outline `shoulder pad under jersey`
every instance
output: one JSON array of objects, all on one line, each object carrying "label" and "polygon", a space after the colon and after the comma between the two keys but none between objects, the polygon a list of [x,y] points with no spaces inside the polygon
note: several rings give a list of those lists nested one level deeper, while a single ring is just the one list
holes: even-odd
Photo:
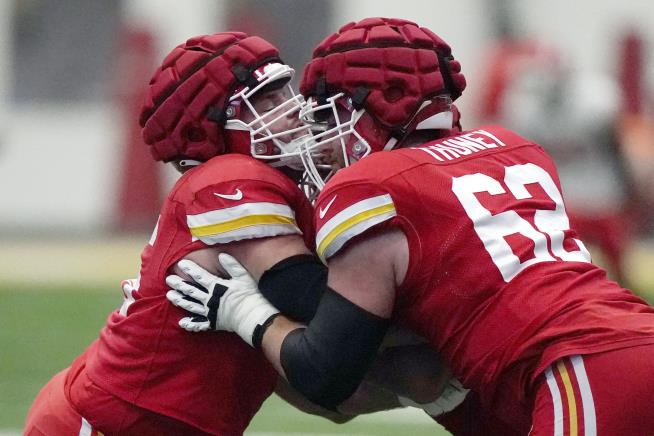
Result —
[{"label": "shoulder pad under jersey", "polygon": [[394,218],[397,214],[391,194],[378,183],[374,183],[374,178],[358,177],[354,170],[361,162],[351,168],[341,177],[336,177],[329,182],[326,188],[320,195],[317,201],[314,214],[316,229],[316,250],[318,255],[324,262],[346,245],[349,241],[370,229]]},{"label": "shoulder pad under jersey", "polygon": [[178,190],[177,200],[184,204],[188,228],[194,240],[199,240],[209,245],[232,242],[240,240],[291,234],[303,234],[296,223],[294,207],[298,197],[302,194],[294,183],[280,172],[250,157],[238,155],[224,155],[212,159],[193,170],[183,182],[185,186]]}]

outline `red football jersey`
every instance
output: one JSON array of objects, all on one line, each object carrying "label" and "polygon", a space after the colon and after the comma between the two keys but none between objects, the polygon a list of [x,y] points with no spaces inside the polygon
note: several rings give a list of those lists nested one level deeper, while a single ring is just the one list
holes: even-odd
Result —
[{"label": "red football jersey", "polygon": [[520,386],[510,395],[522,401],[529,382],[548,365],[562,356],[589,353],[654,342],[654,310],[639,298],[607,279],[603,270],[592,264],[587,250],[570,227],[555,166],[540,146],[498,126],[490,126],[412,148],[376,153],[337,173],[320,195],[316,207],[317,253],[326,260],[357,237],[382,226],[396,226],[402,229],[409,241],[410,261],[405,283],[396,292],[394,321],[409,327],[429,340],[449,362],[464,385],[478,391],[488,407],[503,374]]},{"label": "red football jersey", "polygon": [[234,334],[225,332],[189,333],[178,327],[178,320],[188,314],[169,303],[164,295],[169,289],[164,280],[174,264],[188,253],[208,246],[246,239],[293,234],[304,234],[308,247],[313,247],[312,208],[303,194],[293,182],[278,171],[250,157],[238,155],[216,157],[184,174],[175,185],[165,201],[154,234],[143,252],[139,289],[127,297],[122,307],[110,315],[98,341],[91,348],[87,363],[90,378],[109,393],[143,408],[181,420],[213,434],[241,434],[262,403],[272,393],[278,376],[261,353],[253,349]]}]

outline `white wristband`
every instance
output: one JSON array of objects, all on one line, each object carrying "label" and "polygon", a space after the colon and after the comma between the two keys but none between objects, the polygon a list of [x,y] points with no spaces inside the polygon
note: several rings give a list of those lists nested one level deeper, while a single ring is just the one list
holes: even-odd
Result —
[{"label": "white wristband", "polygon": [[225,325],[225,330],[231,330],[227,327],[233,327],[233,331],[239,335],[245,342],[252,346],[252,337],[255,330],[258,325],[262,325],[271,316],[280,312],[262,295],[256,291],[247,293],[233,294],[224,297],[226,300],[222,300],[218,315],[218,322]]}]

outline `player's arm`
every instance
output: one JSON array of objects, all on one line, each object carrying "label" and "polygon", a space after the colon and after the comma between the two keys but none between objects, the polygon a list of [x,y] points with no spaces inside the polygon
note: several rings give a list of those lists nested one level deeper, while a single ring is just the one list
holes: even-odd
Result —
[{"label": "player's arm", "polygon": [[[313,402],[333,410],[355,391],[375,356],[387,329],[394,302],[395,287],[403,281],[408,262],[408,248],[406,238],[400,230],[392,229],[369,234],[364,238],[358,238],[346,248],[330,258],[330,269],[328,282],[324,289],[313,290],[313,294],[322,295],[315,315],[307,327],[286,317],[278,315],[278,311],[259,293],[256,282],[244,267],[231,256],[220,254],[219,260],[231,278],[228,281],[212,275],[190,262],[182,261],[179,266],[206,290],[201,290],[181,281],[178,277],[169,277],[167,283],[181,295],[205,299],[204,304],[213,314],[215,329],[235,332],[251,345],[262,348],[273,365],[288,379],[292,386]],[[308,285],[303,281],[296,281],[295,288],[301,293]],[[184,300],[170,299],[176,304],[192,312]]]},{"label": "player's arm", "polygon": [[325,407],[333,409],[354,393],[372,362],[386,332],[393,307],[396,286],[403,281],[408,262],[408,248],[406,238],[401,231],[393,228],[355,241],[347,248],[330,259],[328,284],[314,317],[307,327],[281,316],[277,317],[263,334],[261,345],[265,354],[279,372],[298,390],[311,400]]},{"label": "player's arm", "polygon": [[[288,274],[288,268],[283,267],[279,267],[281,261],[292,258],[296,259],[295,266],[305,255],[309,259],[313,258],[306,247],[302,238],[296,235],[273,237],[242,241],[197,250],[187,254],[184,258],[192,261],[212,273],[221,276],[225,276],[225,272],[216,261],[220,252],[225,252],[237,258],[248,270],[254,278],[258,281],[264,273],[277,264],[280,275]],[[388,393],[384,395],[385,402],[381,404],[377,401],[377,409],[365,410],[356,404],[353,410],[359,413],[346,414],[325,409],[309,401],[296,390],[292,388],[284,378],[280,377],[275,392],[279,396],[294,407],[303,412],[322,417],[339,424],[347,422],[354,418],[355,414],[389,409],[400,406],[394,394],[392,406],[388,404]],[[170,271],[183,278],[193,280],[176,263]],[[363,401],[369,408],[373,405],[371,401],[372,395],[381,396],[377,393],[367,392]],[[326,268],[320,263],[320,268],[316,273],[322,276],[326,275]]]},{"label": "player's arm", "polygon": [[[243,260],[239,267],[245,267],[244,276],[259,281],[252,284],[262,290],[267,298],[260,298],[265,303],[271,302],[275,308],[270,307],[262,312],[272,314],[280,311],[298,321],[307,322],[313,317],[325,287],[327,276],[327,269],[314,254],[310,254],[299,235],[285,235],[234,242],[205,248],[190,253],[172,267],[166,281],[173,288],[166,296],[175,305],[190,312],[190,316],[179,319],[179,325],[189,331],[221,330],[217,318],[219,300],[214,295],[219,289],[212,282],[212,278],[231,276],[216,261],[220,253],[226,253]],[[190,260],[191,269],[179,266]]]},{"label": "player's arm", "polygon": [[[391,409],[403,406],[397,396],[408,399],[417,404],[425,404],[433,402],[441,393],[451,374],[441,361],[437,353],[420,338],[406,331],[394,329],[386,335],[382,349],[376,356],[371,368],[354,394],[338,407],[340,413],[327,410],[310,402],[285,381],[278,385],[277,393],[288,402],[304,412],[319,415],[338,423],[345,422],[356,415]],[[309,277],[311,273],[297,261],[291,262],[284,259],[274,267],[276,277],[267,279],[279,285],[289,281],[289,277],[284,278],[294,266],[300,269],[290,276],[307,273],[303,278],[303,283],[312,282],[319,288],[325,288],[326,276],[326,268],[314,268],[314,278]],[[190,259],[211,263],[216,253],[212,250],[192,253]],[[307,310],[305,304],[305,309],[299,309],[307,319],[311,318],[316,308]],[[280,289],[276,288],[274,292],[279,295]],[[254,248],[259,244],[250,243]],[[270,269],[264,273],[270,275]],[[317,305],[316,301],[309,305]]]},{"label": "player's arm", "polygon": [[324,417],[336,423],[344,423],[359,415],[405,407],[404,401],[410,401],[412,405],[432,403],[439,398],[451,377],[451,372],[443,363],[436,351],[417,336],[403,330],[391,329],[384,339],[384,343],[375,358],[371,367],[353,395],[338,406],[337,411],[328,410],[309,401],[281,376],[277,386],[276,393],[288,402],[304,412]]},{"label": "player's arm", "polygon": [[[303,272],[308,273],[307,266],[296,267],[308,253],[301,238],[293,235],[237,242],[190,252],[185,258],[193,261],[213,274],[224,275],[224,271],[220,271],[216,259],[219,252],[226,252],[239,259],[247,268],[253,277],[259,280],[264,273],[273,274],[269,271],[274,264],[278,278],[268,278],[272,285],[288,280],[287,275],[295,275]],[[375,370],[370,372],[369,377],[371,381],[361,383],[355,394],[338,409],[344,413],[328,410],[309,401],[296,390],[291,387],[285,379],[280,378],[275,392],[283,399],[301,411],[323,417],[337,423],[347,422],[359,414],[369,413],[401,407],[397,397],[388,386],[388,380],[380,384],[381,374],[388,373],[396,363],[380,356],[381,361],[376,363]],[[321,282],[324,288],[326,277],[326,268],[319,262],[320,267],[313,266],[314,282]],[[193,279],[175,264],[173,272],[187,279]],[[316,309],[300,309],[309,319]],[[294,266],[300,270],[292,272]],[[275,293],[284,292],[278,288]],[[305,277],[310,283],[311,277]],[[292,263],[287,260],[296,259]],[[315,306],[318,302],[310,303]]]},{"label": "player's arm", "polygon": [[[192,261],[201,266],[208,271],[215,274],[224,276],[224,270],[219,270],[219,265],[216,261],[219,253],[227,253],[238,259],[239,261],[258,282],[265,272],[281,261],[296,256],[312,256],[300,235],[282,235],[272,237],[244,240],[204,248],[187,254],[184,258]],[[185,278],[191,278],[175,263],[170,271]]]}]

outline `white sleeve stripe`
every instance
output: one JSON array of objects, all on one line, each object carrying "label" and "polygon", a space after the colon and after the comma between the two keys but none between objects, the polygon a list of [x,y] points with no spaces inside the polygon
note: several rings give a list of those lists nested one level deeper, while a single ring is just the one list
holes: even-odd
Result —
[{"label": "white sleeve stripe", "polygon": [[562,397],[553,373],[552,367],[548,367],[545,372],[547,382],[552,398],[554,414],[554,436],[563,436],[563,412]]},{"label": "white sleeve stripe", "polygon": [[288,205],[266,202],[260,202],[256,203],[244,203],[230,208],[214,210],[194,215],[187,215],[187,224],[189,228],[194,228],[217,224],[229,221],[246,216],[257,215],[278,215],[294,219],[294,213]]},{"label": "white sleeve stripe", "polygon": [[345,230],[337,236],[325,247],[323,251],[318,253],[320,258],[324,261],[340,250],[349,240],[370,228],[397,215],[396,214],[395,210],[393,210],[382,214],[374,216],[351,227]]},{"label": "white sleeve stripe", "polygon": [[321,242],[337,227],[346,221],[359,214],[366,211],[378,208],[378,207],[393,204],[392,198],[389,194],[385,194],[365,199],[360,201],[346,208],[339,212],[327,221],[319,230],[316,236],[316,246],[320,246]]},{"label": "white sleeve stripe", "polygon": [[582,399],[583,419],[585,432],[585,436],[597,436],[597,424],[594,401],[590,385],[583,361],[582,355],[575,355],[570,357],[573,367]]}]

